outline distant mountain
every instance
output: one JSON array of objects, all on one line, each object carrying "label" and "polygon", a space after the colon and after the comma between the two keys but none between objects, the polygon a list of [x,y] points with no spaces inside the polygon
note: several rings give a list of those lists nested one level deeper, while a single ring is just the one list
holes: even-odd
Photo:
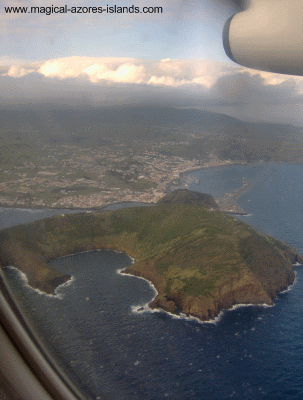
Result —
[{"label": "distant mountain", "polygon": [[[102,107],[98,108],[90,107],[74,107],[47,105],[37,107],[29,106],[12,107],[8,109],[0,108],[1,130],[27,130],[31,128],[32,132],[69,134],[77,132],[102,134],[102,129],[109,124],[117,125],[122,124],[133,126],[152,126],[162,128],[172,127],[177,128],[197,129],[204,133],[221,134],[233,133],[233,135],[245,135],[249,133],[257,135],[264,134],[286,135],[294,137],[303,135],[303,128],[287,125],[272,123],[263,123],[245,122],[230,116],[205,110],[189,109],[179,109],[170,107],[122,106]],[[137,132],[116,132],[117,137],[136,136]]]},{"label": "distant mountain", "polygon": [[[45,144],[68,144],[87,147],[104,146],[115,146],[120,141],[124,141],[127,146],[140,149],[143,145],[152,147],[156,144],[159,152],[167,155],[208,160],[211,155],[220,160],[226,160],[246,162],[265,161],[303,162],[303,128],[282,124],[245,122],[229,116],[204,110],[188,109],[178,109],[170,107],[122,106],[96,108],[90,107],[74,107],[47,105],[37,107],[29,106],[0,108],[0,118],[1,122],[0,135],[19,135],[25,143],[39,142],[41,146]],[[0,137],[0,149],[2,144]]]}]

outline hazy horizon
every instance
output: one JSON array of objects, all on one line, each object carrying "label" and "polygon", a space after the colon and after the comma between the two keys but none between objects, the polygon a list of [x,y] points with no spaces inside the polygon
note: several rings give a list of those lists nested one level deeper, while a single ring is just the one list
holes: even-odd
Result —
[{"label": "hazy horizon", "polygon": [[[225,21],[238,10],[235,5],[236,1],[177,1],[165,0],[160,4],[155,1],[139,0],[135,6],[161,6],[164,12],[149,14],[54,14],[6,13],[4,7],[17,6],[42,6],[39,0],[12,2],[3,0],[0,15],[0,29],[4,40],[0,44],[0,62],[1,106],[48,103],[71,105],[106,106],[127,104],[154,105],[203,109],[229,115],[247,121],[264,121],[303,126],[303,77],[291,76],[258,71],[242,67],[232,62],[225,54],[222,43],[222,31]],[[74,0],[73,5],[98,6],[98,2]],[[53,0],[53,6],[61,6],[60,0]],[[109,1],[109,6],[116,3]]]}]

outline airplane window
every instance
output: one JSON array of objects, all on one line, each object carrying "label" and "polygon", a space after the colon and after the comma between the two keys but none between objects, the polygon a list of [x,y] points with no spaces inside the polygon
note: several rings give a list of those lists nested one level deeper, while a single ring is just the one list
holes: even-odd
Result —
[{"label": "airplane window", "polygon": [[[300,73],[298,67],[259,64],[263,71],[236,64],[226,54],[252,67],[243,51],[240,33],[237,38],[232,16],[249,5],[245,2],[228,0],[108,2],[74,0],[68,4],[55,0],[48,4],[35,0],[10,2],[3,0],[0,13],[2,40],[0,44],[1,115],[0,138],[0,318],[0,354],[5,361],[0,369],[0,394],[9,398],[104,399],[126,400],[191,399],[302,399],[302,300],[303,229],[302,208],[303,178],[302,77],[288,74]],[[21,368],[30,370],[33,375],[34,395],[14,371],[8,373],[8,354],[14,355]],[[266,9],[262,8],[256,23],[266,23]],[[16,351],[7,344],[9,337],[16,346]]]}]

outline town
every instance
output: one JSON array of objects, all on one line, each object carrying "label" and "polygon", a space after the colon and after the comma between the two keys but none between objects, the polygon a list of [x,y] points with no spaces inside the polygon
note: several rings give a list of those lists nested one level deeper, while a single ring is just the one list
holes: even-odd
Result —
[{"label": "town", "polygon": [[227,165],[229,161],[222,162],[211,156],[209,163],[202,160],[190,159],[161,153],[159,146],[155,147],[151,150],[149,146],[140,150],[128,147],[122,140],[113,147],[100,146],[96,148],[87,148],[71,145],[42,145],[39,156],[23,163],[14,165],[7,169],[3,168],[0,185],[0,202],[1,206],[18,207],[37,207],[90,209],[101,208],[111,203],[126,202],[155,203],[168,192],[171,188],[180,184],[180,176],[186,172],[196,169],[222,164]]},{"label": "town", "polygon": [[1,206],[20,207],[75,208],[80,209],[101,208],[109,204],[120,202],[134,202],[155,203],[175,186],[180,185],[180,176],[186,172],[193,170],[216,165],[228,165],[230,161],[219,161],[211,154],[207,163],[203,160],[191,159],[161,153],[160,145],[151,149],[147,146],[139,149],[128,147],[122,140],[113,147],[100,146],[96,148],[87,148],[71,145],[54,146],[49,144],[41,146],[41,153],[36,157],[3,170],[0,185],[0,202]]}]

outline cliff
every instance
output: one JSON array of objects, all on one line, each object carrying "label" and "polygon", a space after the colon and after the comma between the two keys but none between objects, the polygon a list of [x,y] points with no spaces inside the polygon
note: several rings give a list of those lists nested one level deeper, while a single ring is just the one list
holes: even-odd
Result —
[{"label": "cliff", "polygon": [[29,224],[11,228],[0,232],[0,266],[13,265],[26,273],[30,285],[51,294],[57,285],[69,279],[68,275],[53,270],[47,265],[51,260],[66,255],[86,250],[103,249],[112,249],[124,251],[135,259],[135,263],[124,272],[143,277],[151,281],[158,291],[158,296],[149,306],[153,308],[158,307],[173,313],[181,312],[205,320],[215,317],[221,309],[225,309],[237,304],[271,304],[277,293],[287,288],[294,280],[293,262],[303,263],[303,258],[292,248],[270,237],[257,232],[247,225],[226,214],[196,205],[177,204],[123,209],[106,213],[86,213],[57,216]]}]

